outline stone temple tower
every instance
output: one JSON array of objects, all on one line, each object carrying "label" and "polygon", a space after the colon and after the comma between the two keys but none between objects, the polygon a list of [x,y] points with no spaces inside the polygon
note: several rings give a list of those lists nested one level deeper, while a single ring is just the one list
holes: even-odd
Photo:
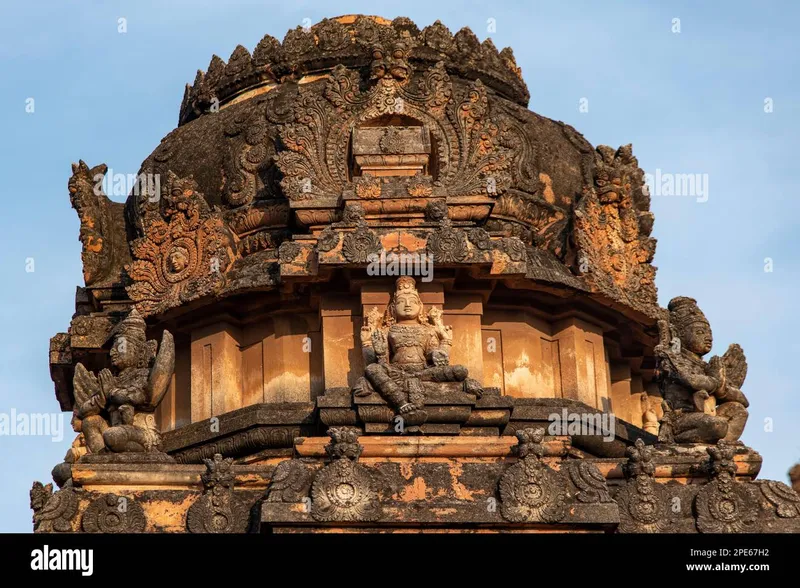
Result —
[{"label": "stone temple tower", "polygon": [[80,219],[85,285],[78,288],[71,327],[50,341],[50,367],[60,408],[73,413],[76,442],[52,474],[59,489],[36,482],[30,494],[37,532],[287,532],[352,528],[363,531],[488,529],[514,531],[683,532],[800,532],[800,497],[784,483],[756,480],[762,457],[738,440],[747,421],[746,359],[738,344],[710,359],[711,328],[693,298],[679,296],[664,309],[657,304],[650,199],[632,147],[591,146],[576,129],[528,110],[529,93],[512,53],[464,29],[454,34],[440,21],[421,29],[407,18],[344,16],[288,32],[282,42],[268,35],[251,52],[239,45],[226,63],[216,56],[185,92],[177,124],[141,165],[140,181],[123,205],[94,190],[106,167],[75,163],[68,192]]}]

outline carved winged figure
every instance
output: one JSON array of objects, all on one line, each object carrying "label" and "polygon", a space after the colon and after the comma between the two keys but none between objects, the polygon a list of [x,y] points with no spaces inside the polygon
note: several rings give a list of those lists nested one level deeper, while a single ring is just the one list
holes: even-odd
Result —
[{"label": "carved winged figure", "polygon": [[707,363],[701,358],[711,350],[713,341],[710,325],[694,299],[686,297],[676,297],[668,304],[669,318],[659,322],[661,341],[655,350],[659,363],[662,393],[666,409],[660,432],[661,439],[668,442],[716,443],[719,439],[735,442],[741,436],[747,419],[749,402],[740,389],[746,376],[747,364],[742,348],[733,343],[722,357],[715,356]]},{"label": "carved winged figure", "polygon": [[95,375],[87,370],[81,363],[77,364],[73,381],[75,398],[73,413],[73,429],[83,434],[86,450],[90,453],[156,452],[161,450],[161,436],[155,421],[154,412],[166,393],[174,370],[175,353],[173,336],[164,330],[160,350],[155,340],[146,340],[146,323],[134,308],[115,328],[110,356],[114,372],[107,368]]}]

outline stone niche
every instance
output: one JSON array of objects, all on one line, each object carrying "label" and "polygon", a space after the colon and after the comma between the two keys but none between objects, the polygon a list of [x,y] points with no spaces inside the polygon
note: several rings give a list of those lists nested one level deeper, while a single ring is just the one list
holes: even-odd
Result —
[{"label": "stone niche", "polygon": [[[176,368],[170,389],[157,414],[162,430],[167,431],[256,404],[313,403],[328,390],[352,390],[364,373],[360,339],[361,320],[376,308],[382,315],[390,300],[395,280],[371,278],[357,285],[355,292],[323,292],[315,299],[314,308],[293,312],[278,311],[246,324],[229,319],[206,323],[176,337]],[[444,323],[454,329],[450,363],[468,367],[470,377],[503,396],[524,399],[569,399],[615,415],[636,426],[642,427],[642,402],[645,385],[641,374],[632,368],[632,361],[609,358],[615,344],[605,339],[603,327],[583,316],[561,317],[548,321],[523,306],[497,308],[485,294],[446,290],[445,283],[417,281],[417,286],[425,309],[442,309]],[[660,398],[649,399],[654,406]]]},{"label": "stone niche", "polygon": [[355,168],[354,172],[358,175],[389,176],[412,176],[417,174],[428,175],[431,150],[429,129],[423,126],[400,126],[394,125],[378,126],[376,122],[374,126],[353,129],[352,145]]}]

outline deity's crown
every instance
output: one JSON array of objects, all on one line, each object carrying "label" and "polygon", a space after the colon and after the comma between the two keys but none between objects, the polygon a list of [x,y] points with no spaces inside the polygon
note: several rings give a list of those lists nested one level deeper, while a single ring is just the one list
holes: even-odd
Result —
[{"label": "deity's crown", "polygon": [[416,283],[414,278],[409,276],[401,276],[396,282],[396,295],[404,293],[412,293],[418,296],[418,292],[416,288]]},{"label": "deity's crown", "polygon": [[690,325],[696,323],[700,323],[709,324],[707,319],[704,314],[700,309],[695,299],[681,296],[673,298],[668,304],[668,308],[672,322],[677,326],[684,325]]},{"label": "deity's crown", "polygon": [[137,310],[133,309],[117,326],[114,332],[114,337],[124,337],[129,341],[145,343],[146,339],[146,323]]}]

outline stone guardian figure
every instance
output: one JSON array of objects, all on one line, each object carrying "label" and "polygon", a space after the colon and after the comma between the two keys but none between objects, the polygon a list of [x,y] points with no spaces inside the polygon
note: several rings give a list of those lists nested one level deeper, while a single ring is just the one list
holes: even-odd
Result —
[{"label": "stone guardian figure", "polygon": [[174,339],[168,331],[164,330],[159,350],[156,340],[146,340],[146,323],[135,309],[117,325],[113,335],[113,344],[109,354],[114,371],[107,368],[94,375],[81,364],[77,364],[73,381],[75,396],[73,427],[83,435],[86,451],[91,454],[112,453],[140,453],[161,452],[161,435],[155,423],[154,412],[166,393],[173,373],[175,360]]},{"label": "stone guardian figure", "polygon": [[747,363],[740,345],[732,344],[722,357],[715,356],[707,363],[702,357],[711,351],[713,342],[710,324],[693,298],[675,297],[668,304],[669,320],[660,321],[661,341],[655,350],[659,361],[660,381],[665,410],[660,429],[660,440],[666,442],[715,444],[718,440],[737,441],[741,435],[748,417],[748,400],[740,389],[746,376]]}]

